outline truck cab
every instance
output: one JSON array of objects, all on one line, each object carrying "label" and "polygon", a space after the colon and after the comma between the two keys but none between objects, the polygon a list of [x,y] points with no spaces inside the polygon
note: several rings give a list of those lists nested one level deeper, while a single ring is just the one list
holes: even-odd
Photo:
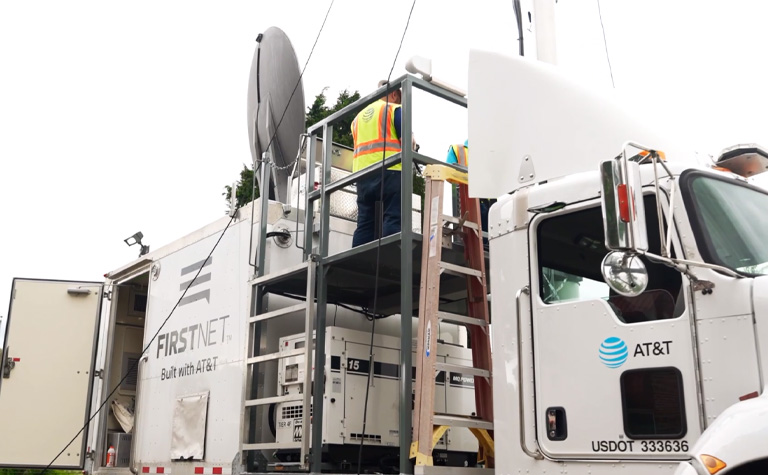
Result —
[{"label": "truck cab", "polygon": [[[509,187],[489,213],[493,328],[494,401],[509,401],[495,406],[496,468],[504,474],[522,468],[537,473],[567,467],[571,473],[645,473],[652,466],[676,467],[683,473],[725,473],[765,466],[766,452],[749,447],[767,438],[765,412],[756,417],[753,405],[765,407],[765,320],[762,299],[768,253],[762,238],[768,230],[764,215],[768,193],[747,181],[748,168],[765,171],[767,152],[753,145],[730,148],[716,163],[700,164],[669,142],[646,132],[633,116],[567,82],[552,67],[527,61],[475,53],[473,60],[481,72],[470,73],[470,144],[477,144],[487,163],[469,171],[479,189]],[[734,449],[733,434],[717,434],[723,417],[740,425],[741,451]],[[627,142],[635,133],[658,145],[658,149]],[[526,105],[526,113],[500,117],[500,110],[519,110]],[[501,99],[483,96],[482,90],[505,91]],[[497,151],[502,142],[508,144],[503,154]],[[726,161],[737,156],[742,166]],[[676,152],[662,154],[666,144]],[[473,116],[482,125],[473,130]],[[559,131],[556,139],[546,131]]]}]

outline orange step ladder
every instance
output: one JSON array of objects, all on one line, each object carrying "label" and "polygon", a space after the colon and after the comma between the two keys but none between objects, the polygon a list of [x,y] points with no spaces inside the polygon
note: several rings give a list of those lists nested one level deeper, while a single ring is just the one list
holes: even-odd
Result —
[{"label": "orange step ladder", "polygon": [[[443,165],[427,165],[425,173],[426,179],[423,230],[427,231],[422,246],[422,256],[417,353],[415,360],[416,367],[415,394],[413,417],[413,440],[409,454],[417,465],[433,465],[432,450],[449,427],[467,427],[479,441],[478,463],[482,462],[487,467],[493,467],[494,450],[493,433],[493,408],[491,354],[485,261],[482,236],[479,199],[468,197],[467,173]],[[450,414],[437,414],[434,410],[436,374],[441,371],[474,375],[476,415]],[[438,324],[443,321],[467,325],[473,360],[473,367],[436,362]],[[440,278],[443,272],[466,277],[468,316],[439,312],[440,292]],[[466,267],[442,261],[443,235],[460,234],[463,241]],[[444,190],[446,181],[457,185],[462,217],[442,215]]]}]

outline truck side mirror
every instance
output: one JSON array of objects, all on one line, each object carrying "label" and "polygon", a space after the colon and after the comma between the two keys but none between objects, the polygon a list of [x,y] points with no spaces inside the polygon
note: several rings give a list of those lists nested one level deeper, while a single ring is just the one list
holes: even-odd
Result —
[{"label": "truck side mirror", "polygon": [[605,256],[601,268],[606,283],[619,294],[627,296],[634,296],[644,292],[648,282],[647,272],[643,263],[637,255],[637,251],[648,251],[648,243],[643,196],[638,163],[628,161],[623,153],[618,158],[601,162],[600,169],[602,188],[602,209],[605,239],[605,246],[612,251]]},{"label": "truck side mirror", "polygon": [[644,204],[638,163],[628,161],[621,156],[616,159],[603,161],[600,165],[600,170],[602,186],[602,210],[605,240],[606,247],[610,250],[628,251],[632,252],[648,250],[648,243]]}]

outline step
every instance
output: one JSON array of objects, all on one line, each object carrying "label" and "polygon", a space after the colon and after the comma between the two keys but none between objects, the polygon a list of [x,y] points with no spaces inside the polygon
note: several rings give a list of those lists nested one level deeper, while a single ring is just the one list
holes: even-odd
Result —
[{"label": "step", "polygon": [[452,372],[471,375],[489,378],[491,375],[490,371],[483,369],[473,367],[465,366],[455,364],[443,363],[439,362],[435,364],[435,370],[440,371]]},{"label": "step", "polygon": [[452,427],[463,427],[493,430],[493,423],[474,417],[443,414],[435,414],[433,417],[433,425],[442,425]]},{"label": "step", "polygon": [[465,221],[461,223],[458,217],[447,215],[441,215],[441,219],[446,223],[450,223],[458,225],[478,231],[480,230],[480,227],[474,222],[469,221]]},{"label": "step", "polygon": [[482,276],[482,272],[479,270],[442,261],[438,263],[442,273],[445,272],[451,274],[458,275],[471,276],[478,277],[478,278]]},{"label": "step", "polygon": [[303,394],[291,394],[289,395],[279,396],[259,398],[254,399],[246,400],[244,406],[249,407],[263,405],[274,404],[286,402],[299,401],[303,400],[304,396]]},{"label": "step", "polygon": [[269,443],[258,443],[242,444],[242,450],[245,451],[264,450],[287,449],[297,449],[301,448],[301,442],[294,442],[282,443],[273,442]]},{"label": "step", "polygon": [[287,267],[278,271],[267,274],[250,280],[248,284],[255,285],[260,285],[281,280],[301,271],[306,271],[309,263],[309,261],[293,266]]},{"label": "step", "polygon": [[248,364],[254,364],[272,360],[304,355],[306,349],[302,348],[298,349],[274,353],[252,357],[247,359],[246,362]]},{"label": "step", "polygon": [[445,312],[440,311],[438,314],[438,319],[446,322],[459,324],[472,325],[487,327],[488,323],[484,319],[472,317]]},{"label": "step", "polygon": [[493,475],[495,472],[493,468],[463,467],[433,466],[420,465],[414,466],[414,475],[489,475]]},{"label": "step", "polygon": [[295,312],[300,311],[305,311],[307,307],[306,303],[299,304],[283,308],[269,312],[249,317],[249,323],[252,323],[274,318]]}]

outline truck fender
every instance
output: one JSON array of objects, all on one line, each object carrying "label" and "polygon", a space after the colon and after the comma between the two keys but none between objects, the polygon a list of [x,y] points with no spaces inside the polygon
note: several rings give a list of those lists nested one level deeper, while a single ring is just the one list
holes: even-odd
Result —
[{"label": "truck fender", "polygon": [[704,432],[691,449],[690,454],[694,460],[687,462],[682,462],[675,473],[677,475],[708,474],[701,461],[700,455],[704,454],[716,457],[726,464],[726,468],[720,473],[725,474],[731,469],[752,461],[768,458],[768,448],[765,443],[768,439],[768,386],[766,386],[758,397],[739,402],[731,406],[720,414],[716,419]]}]

